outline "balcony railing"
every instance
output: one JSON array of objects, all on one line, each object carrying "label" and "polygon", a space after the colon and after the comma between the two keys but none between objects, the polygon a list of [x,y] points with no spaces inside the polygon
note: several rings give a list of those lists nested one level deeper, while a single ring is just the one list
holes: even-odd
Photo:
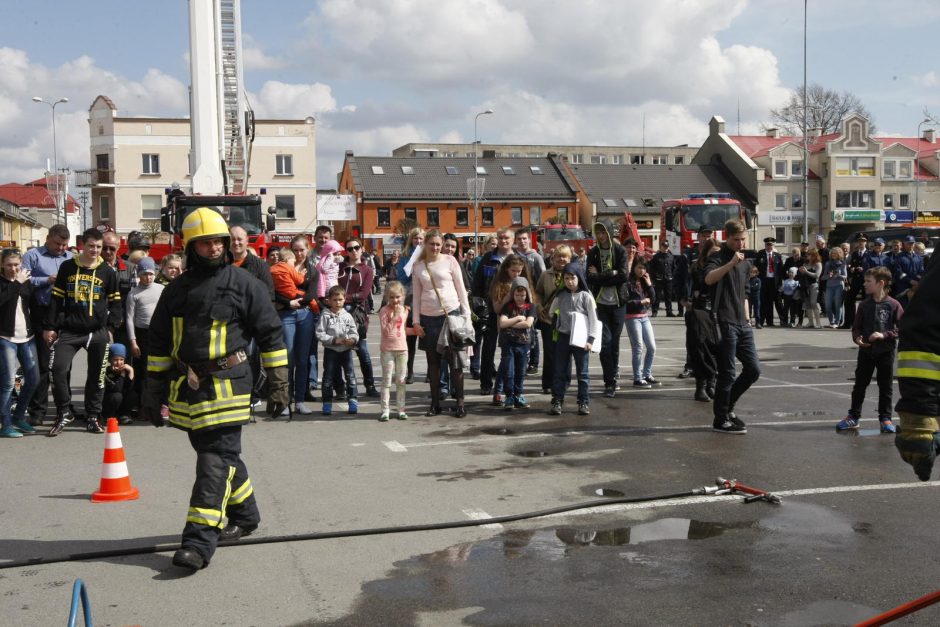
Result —
[{"label": "balcony railing", "polygon": [[77,187],[93,187],[101,185],[110,185],[114,183],[114,169],[91,169],[87,170],[75,170],[74,175],[75,183]]}]

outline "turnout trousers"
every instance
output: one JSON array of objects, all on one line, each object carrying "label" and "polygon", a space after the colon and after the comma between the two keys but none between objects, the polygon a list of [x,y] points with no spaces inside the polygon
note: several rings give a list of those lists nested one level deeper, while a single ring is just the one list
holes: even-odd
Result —
[{"label": "turnout trousers", "polygon": [[257,526],[260,521],[260,515],[246,467],[240,456],[241,450],[241,425],[207,430],[189,431],[188,436],[191,444],[197,455],[196,475],[181,541],[182,547],[195,550],[209,562],[215,551],[222,528],[227,524],[249,527]]}]

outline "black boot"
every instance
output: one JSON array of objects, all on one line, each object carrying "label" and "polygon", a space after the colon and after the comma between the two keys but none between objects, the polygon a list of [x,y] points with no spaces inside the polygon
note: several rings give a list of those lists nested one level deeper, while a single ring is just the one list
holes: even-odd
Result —
[{"label": "black boot", "polygon": [[705,402],[710,402],[710,397],[706,393],[704,380],[698,379],[696,381],[696,388],[694,398],[696,401]]},{"label": "black boot", "polygon": [[709,399],[714,399],[715,395],[715,386],[716,382],[715,379],[710,379],[705,385],[705,392]]}]

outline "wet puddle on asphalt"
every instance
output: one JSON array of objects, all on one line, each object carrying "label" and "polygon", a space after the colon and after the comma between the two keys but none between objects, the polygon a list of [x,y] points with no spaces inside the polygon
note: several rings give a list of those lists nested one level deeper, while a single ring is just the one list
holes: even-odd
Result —
[{"label": "wet puddle on asphalt", "polygon": [[[475,625],[530,624],[606,624],[628,624],[628,617],[645,616],[651,624],[667,624],[679,615],[669,613],[667,599],[673,599],[679,585],[690,594],[707,594],[707,590],[752,585],[766,592],[794,578],[813,577],[819,560],[850,559],[851,553],[873,536],[871,523],[852,521],[829,507],[793,502],[780,507],[755,511],[753,520],[712,520],[666,517],[620,526],[568,525],[535,529],[511,529],[493,537],[459,544],[397,561],[381,579],[363,583],[361,592],[349,614],[327,625],[391,624],[433,624],[433,615],[461,611],[461,624]],[[759,603],[742,611],[759,624],[810,624],[842,609],[853,609],[852,615],[867,613],[867,608],[784,601],[775,612],[762,613]],[[698,617],[705,623],[714,622],[724,609],[714,608]],[[611,515],[591,519],[611,521]]]}]

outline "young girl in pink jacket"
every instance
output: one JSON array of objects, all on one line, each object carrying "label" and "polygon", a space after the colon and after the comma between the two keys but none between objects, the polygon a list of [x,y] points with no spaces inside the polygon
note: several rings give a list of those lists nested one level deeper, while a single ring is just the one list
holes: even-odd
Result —
[{"label": "young girl in pink jacket", "polygon": [[379,421],[388,422],[390,415],[390,394],[393,375],[396,381],[397,419],[406,421],[405,402],[408,354],[406,336],[415,334],[414,328],[406,325],[409,309],[404,303],[405,289],[401,282],[391,281],[385,286],[384,305],[379,313],[381,332],[380,351],[382,370],[382,382],[380,394],[381,410]]}]

